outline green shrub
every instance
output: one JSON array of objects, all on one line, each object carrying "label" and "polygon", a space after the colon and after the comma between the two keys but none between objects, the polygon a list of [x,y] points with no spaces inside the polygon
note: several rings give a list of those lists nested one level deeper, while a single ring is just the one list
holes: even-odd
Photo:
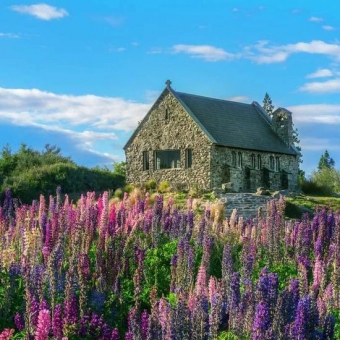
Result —
[{"label": "green shrub", "polygon": [[167,181],[162,181],[158,186],[158,190],[163,193],[170,191],[170,183]]},{"label": "green shrub", "polygon": [[301,190],[305,193],[303,194],[311,195],[330,196],[333,194],[332,188],[328,185],[324,183],[318,183],[313,180],[306,180],[301,183]]},{"label": "green shrub", "polygon": [[156,180],[155,179],[151,179],[147,181],[145,185],[146,189],[149,190],[155,190],[157,186]]}]

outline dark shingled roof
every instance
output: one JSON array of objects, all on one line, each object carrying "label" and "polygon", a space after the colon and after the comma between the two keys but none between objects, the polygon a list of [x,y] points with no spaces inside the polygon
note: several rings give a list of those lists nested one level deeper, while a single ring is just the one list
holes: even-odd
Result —
[{"label": "dark shingled roof", "polygon": [[171,93],[176,97],[192,117],[200,126],[201,128],[215,144],[223,146],[263,151],[279,153],[297,155],[298,153],[294,147],[288,147],[273,130],[268,116],[257,103],[247,104],[189,94],[185,93],[177,92],[170,88]]}]

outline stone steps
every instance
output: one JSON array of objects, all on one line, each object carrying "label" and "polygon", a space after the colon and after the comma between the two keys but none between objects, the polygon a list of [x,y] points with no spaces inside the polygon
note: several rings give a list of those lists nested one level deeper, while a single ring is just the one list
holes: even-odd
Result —
[{"label": "stone steps", "polygon": [[258,208],[262,207],[263,216],[267,215],[266,214],[266,208],[267,202],[273,198],[270,196],[262,196],[250,193],[224,193],[226,194],[221,194],[219,198],[219,202],[225,204],[225,216],[229,218],[232,213],[233,209],[237,209],[237,215],[241,216],[245,219],[258,217]]}]

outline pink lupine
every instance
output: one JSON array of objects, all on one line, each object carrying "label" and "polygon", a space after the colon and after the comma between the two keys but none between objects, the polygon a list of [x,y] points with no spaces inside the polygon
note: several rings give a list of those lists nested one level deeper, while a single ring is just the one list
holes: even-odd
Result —
[{"label": "pink lupine", "polygon": [[0,340],[10,340],[15,330],[13,329],[5,328],[0,334]]},{"label": "pink lupine", "polygon": [[47,340],[48,338],[49,333],[51,325],[50,312],[48,309],[43,309],[39,311],[38,322],[35,338],[35,340]]}]

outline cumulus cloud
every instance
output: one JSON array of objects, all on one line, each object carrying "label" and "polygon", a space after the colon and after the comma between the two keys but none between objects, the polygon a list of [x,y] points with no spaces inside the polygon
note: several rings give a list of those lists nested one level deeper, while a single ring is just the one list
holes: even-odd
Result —
[{"label": "cumulus cloud", "polygon": [[181,53],[187,54],[194,58],[198,58],[203,59],[211,62],[223,60],[230,60],[235,58],[234,54],[229,53],[223,49],[209,45],[195,45],[177,44],[172,47],[172,52],[176,54]]},{"label": "cumulus cloud", "polygon": [[323,20],[323,18],[319,17],[315,17],[313,16],[309,18],[309,21],[314,22],[322,22]]},{"label": "cumulus cloud", "polygon": [[299,88],[300,91],[312,93],[329,93],[340,92],[340,78],[335,78],[337,79],[333,79],[323,82],[310,82],[305,84]]},{"label": "cumulus cloud", "polygon": [[332,125],[336,124],[340,124],[340,105],[322,104],[308,104],[306,105],[299,105],[287,107],[289,111],[293,112],[294,121],[297,123],[312,124],[310,123],[327,124]]},{"label": "cumulus cloud", "polygon": [[75,127],[89,124],[98,129],[107,130],[117,129],[125,131],[129,131],[133,129],[137,126],[137,122],[141,120],[150,107],[150,104],[143,104],[130,101],[117,97],[103,97],[91,95],[71,96],[73,95],[61,95],[43,91],[36,89],[10,89],[0,88],[0,118],[5,118],[16,123],[27,124],[31,122],[38,124],[54,125],[70,127],[71,126]]},{"label": "cumulus cloud", "polygon": [[39,19],[48,21],[54,19],[59,19],[64,17],[68,15],[68,13],[65,9],[52,6],[42,3],[41,4],[27,5],[14,5],[10,7],[13,10],[20,13],[31,15]]},{"label": "cumulus cloud", "polygon": [[97,151],[97,145],[107,144],[109,142],[117,144],[121,147],[118,137],[125,132],[129,133],[131,130],[135,129],[139,121],[141,121],[151,106],[151,104],[138,103],[115,97],[103,97],[91,95],[84,95],[78,96],[59,94],[43,91],[36,89],[12,89],[0,88],[0,120],[2,124],[6,124],[13,126],[30,127],[53,134],[64,136],[64,139],[71,142],[74,147],[87,153],[89,152],[108,161],[117,160],[121,157]]},{"label": "cumulus cloud", "polygon": [[333,76],[333,72],[331,70],[327,69],[319,69],[315,72],[307,75],[306,78],[317,78],[328,77]]},{"label": "cumulus cloud", "polygon": [[252,46],[245,46],[244,51],[243,57],[251,59],[260,64],[267,63],[277,63],[285,61],[290,55],[298,53],[319,54],[329,56],[340,60],[340,44],[335,43],[331,44],[323,41],[318,40],[314,40],[310,42],[299,42],[294,44],[290,44],[278,46],[270,46],[268,41],[259,41],[256,45]]}]

